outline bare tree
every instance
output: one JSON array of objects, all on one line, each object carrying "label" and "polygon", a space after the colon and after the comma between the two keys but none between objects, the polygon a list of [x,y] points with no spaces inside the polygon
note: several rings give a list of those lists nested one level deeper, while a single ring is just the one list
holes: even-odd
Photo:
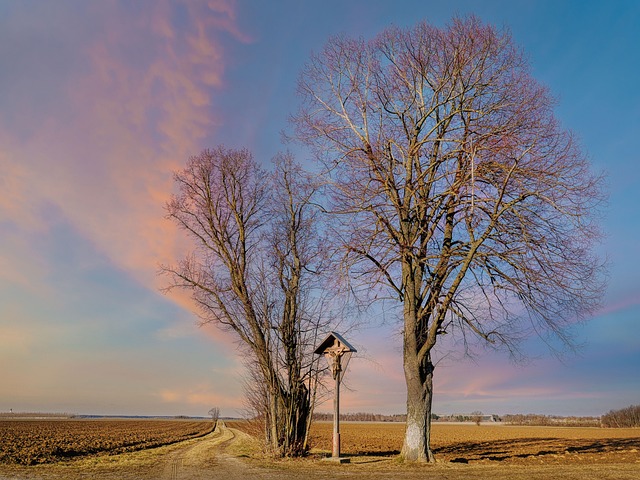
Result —
[{"label": "bare tree", "polygon": [[345,260],[353,275],[369,286],[385,287],[402,307],[404,372],[407,386],[407,424],[402,456],[408,461],[434,461],[429,444],[435,349],[442,335],[453,332],[466,345],[475,338],[516,351],[517,341],[533,331],[571,344],[566,328],[597,307],[601,289],[601,265],[591,250],[600,233],[593,224],[595,208],[602,199],[600,178],[591,173],[588,163],[569,132],[562,129],[553,115],[553,101],[547,90],[532,78],[527,63],[506,32],[494,29],[473,18],[456,18],[443,30],[422,22],[409,29],[389,28],[370,41],[340,37],[331,39],[319,54],[313,55],[300,76],[299,89],[303,104],[293,120],[298,137],[316,150],[332,183],[332,212],[342,214]]},{"label": "bare tree", "polygon": [[631,405],[631,406],[618,410],[611,410],[606,414],[601,417],[601,425],[606,428],[635,428],[640,427],[640,405]]},{"label": "bare tree", "polygon": [[322,293],[329,262],[325,246],[317,229],[318,217],[312,202],[316,187],[309,177],[298,167],[290,156],[282,155],[277,159],[274,173],[267,173],[255,162],[248,150],[231,150],[221,146],[189,159],[187,167],[174,175],[178,192],[167,205],[168,216],[195,241],[196,250],[176,266],[163,268],[173,281],[169,287],[188,289],[197,303],[203,323],[212,322],[236,333],[253,372],[259,395],[260,412],[265,420],[265,438],[272,452],[279,455],[294,455],[304,452],[311,415],[317,363],[312,354],[317,335],[323,332],[331,309],[326,308],[327,296]]},{"label": "bare tree", "polygon": [[208,414],[212,417],[213,427],[213,431],[215,431],[217,427],[219,418],[219,408],[217,407],[212,407],[208,412]]},{"label": "bare tree", "polygon": [[483,413],[480,411],[475,411],[471,413],[471,419],[475,424],[479,426],[481,424],[483,416]]}]

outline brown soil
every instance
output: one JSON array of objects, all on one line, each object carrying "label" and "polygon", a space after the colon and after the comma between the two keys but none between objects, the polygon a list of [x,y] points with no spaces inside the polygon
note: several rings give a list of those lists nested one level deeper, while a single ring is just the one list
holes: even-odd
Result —
[{"label": "brown soil", "polygon": [[[640,429],[607,429],[583,427],[529,427],[500,425],[450,424],[436,424],[432,428],[432,445],[438,462],[469,463],[542,464],[633,463],[640,465]],[[341,423],[342,452],[347,456],[398,455],[402,446],[404,424]],[[311,442],[317,452],[331,452],[332,423],[316,423],[311,433]]]},{"label": "brown soil", "polygon": [[14,420],[0,419],[0,429],[2,441],[0,445],[0,464],[13,464],[32,465],[64,461],[79,457],[130,452],[157,447],[203,436],[212,432],[214,424],[210,421],[158,420],[111,420],[107,419],[91,420],[66,419],[62,420]]},{"label": "brown soil", "polygon": [[129,453],[83,457],[58,463],[32,466],[0,465],[0,480],[55,479],[78,480],[82,479],[155,480],[202,480],[212,478],[231,480],[293,478],[303,480],[350,477],[374,480],[386,478],[416,479],[505,479],[528,480],[553,478],[562,480],[591,478],[606,479],[640,479],[640,429],[619,429],[453,425],[433,425],[433,444],[438,462],[434,465],[401,464],[397,456],[402,442],[403,424],[372,424],[342,423],[343,454],[351,457],[351,463],[340,465],[324,460],[330,449],[331,423],[314,425],[312,440],[315,446],[309,458],[294,460],[273,460],[258,454],[258,442],[238,429],[223,426],[213,434],[167,446]]}]

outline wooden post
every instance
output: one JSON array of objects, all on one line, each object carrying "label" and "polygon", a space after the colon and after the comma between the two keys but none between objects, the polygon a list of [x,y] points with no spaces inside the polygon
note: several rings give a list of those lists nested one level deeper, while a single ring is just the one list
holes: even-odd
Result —
[{"label": "wooden post", "polygon": [[334,410],[333,440],[333,445],[332,458],[340,458],[340,439],[339,416],[339,403],[340,381],[340,357],[338,354],[335,358],[336,366],[336,370],[334,374],[335,380]]},{"label": "wooden post", "polygon": [[325,356],[328,362],[329,367],[335,381],[334,404],[333,439],[332,456],[326,459],[342,463],[349,463],[350,459],[340,457],[341,444],[340,439],[340,388],[341,378],[348,364],[352,354],[357,351],[341,336],[335,332],[331,332],[327,337],[316,349],[314,353]]}]

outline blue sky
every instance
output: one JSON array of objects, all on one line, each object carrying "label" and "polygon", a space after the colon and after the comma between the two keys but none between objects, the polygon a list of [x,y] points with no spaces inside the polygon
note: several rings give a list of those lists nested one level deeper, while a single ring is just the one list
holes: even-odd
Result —
[{"label": "blue sky", "polygon": [[[533,338],[526,347],[535,357],[526,365],[513,366],[506,355],[489,351],[470,361],[454,354],[437,365],[434,409],[438,414],[470,411],[600,415],[611,409],[640,403],[640,342],[636,333],[640,322],[640,162],[637,146],[640,131],[640,3],[634,1],[347,1],[224,1],[198,2],[140,1],[0,1],[0,258],[0,411],[30,410],[106,414],[205,414],[211,406],[219,406],[225,415],[238,415],[242,409],[242,367],[233,338],[213,328],[199,328],[188,297],[162,294],[158,266],[180,259],[189,245],[164,217],[163,206],[172,190],[171,172],[203,148],[222,143],[232,147],[248,146],[265,165],[281,149],[280,134],[297,105],[296,78],[312,51],[320,50],[332,34],[371,37],[388,25],[409,26],[423,19],[442,27],[454,14],[476,14],[485,22],[509,28],[530,61],[535,76],[558,98],[557,117],[578,136],[596,171],[606,171],[610,198],[601,223],[606,236],[599,250],[610,261],[609,279],[602,310],[577,331],[583,349],[559,361]],[[361,355],[351,361],[343,403],[345,411],[403,412],[405,397],[397,322],[374,323],[350,335]],[[306,152],[298,148],[295,153],[305,161]]]}]

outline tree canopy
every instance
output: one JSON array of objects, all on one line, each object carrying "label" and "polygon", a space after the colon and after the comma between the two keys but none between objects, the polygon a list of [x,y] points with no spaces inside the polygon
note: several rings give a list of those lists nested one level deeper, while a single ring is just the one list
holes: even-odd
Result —
[{"label": "tree canopy", "polygon": [[408,391],[408,419],[403,454],[408,460],[433,460],[429,444],[433,365],[431,354],[441,334],[457,333],[462,340],[473,337],[514,350],[518,340],[532,331],[571,343],[566,328],[593,311],[600,301],[602,264],[592,250],[600,234],[594,220],[602,198],[600,177],[591,172],[589,162],[570,131],[563,128],[553,114],[554,100],[547,89],[533,78],[526,59],[506,30],[499,30],[473,17],[455,19],[442,29],[422,21],[411,28],[389,27],[371,40],[336,37],[311,58],[299,77],[302,106],[292,119],[299,139],[311,146],[322,163],[331,188],[332,211],[343,217],[344,260],[354,277],[375,288],[385,287],[402,305],[404,365]]}]

